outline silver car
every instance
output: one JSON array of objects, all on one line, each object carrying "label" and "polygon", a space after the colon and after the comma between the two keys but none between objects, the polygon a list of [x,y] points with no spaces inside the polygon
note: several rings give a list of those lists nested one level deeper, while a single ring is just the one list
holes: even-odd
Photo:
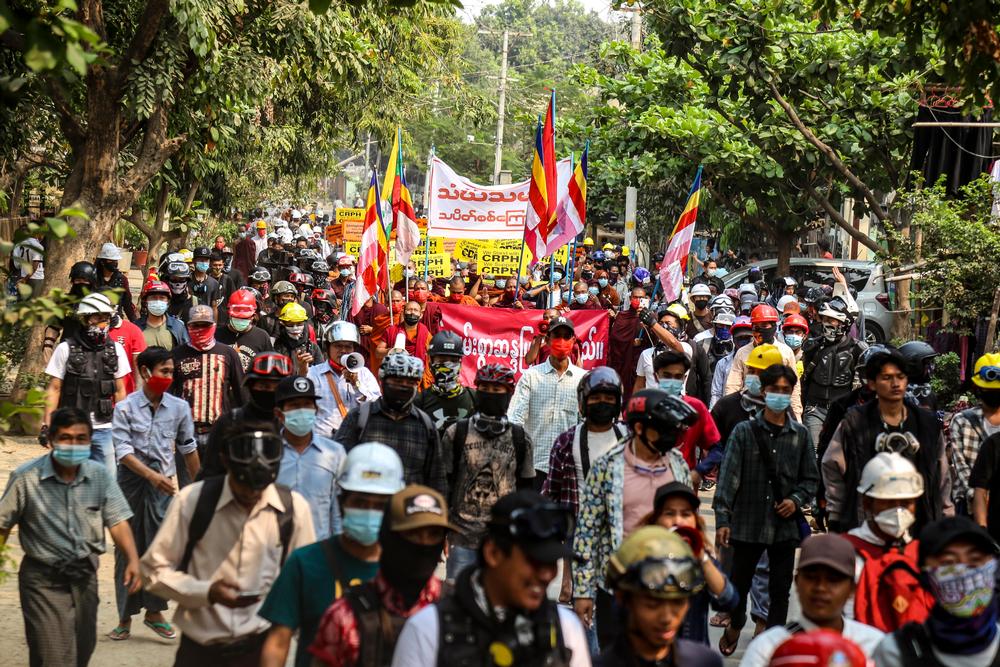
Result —
[{"label": "silver car", "polygon": [[[869,344],[886,342],[891,331],[894,317],[889,308],[889,298],[881,264],[869,261],[814,258],[791,258],[790,263],[790,274],[799,282],[798,294],[801,299],[809,288],[833,284],[832,266],[838,267],[852,287],[857,291],[856,300],[865,318],[865,338]],[[745,281],[750,266],[725,274],[722,280],[727,288],[736,288]],[[757,263],[768,286],[772,285],[775,278],[776,259],[768,259]]]}]

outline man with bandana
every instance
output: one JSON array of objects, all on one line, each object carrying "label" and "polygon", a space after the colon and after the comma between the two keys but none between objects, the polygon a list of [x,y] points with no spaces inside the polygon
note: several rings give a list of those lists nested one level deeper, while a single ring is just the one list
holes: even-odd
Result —
[{"label": "man with bandana", "polygon": [[444,433],[445,429],[456,421],[471,415],[475,406],[474,396],[468,388],[462,385],[459,379],[464,352],[462,338],[452,331],[445,330],[437,333],[430,340],[430,345],[426,352],[429,357],[433,383],[419,394],[414,405],[428,414],[434,421],[439,433]]},{"label": "man with bandana", "polygon": [[986,531],[965,516],[943,518],[928,524],[920,534],[918,558],[922,576],[936,601],[925,623],[906,625],[886,637],[874,652],[873,657],[876,667],[900,667],[918,665],[922,667],[963,666],[988,666],[996,663],[1000,641],[998,630],[998,608],[995,594],[998,546]]}]

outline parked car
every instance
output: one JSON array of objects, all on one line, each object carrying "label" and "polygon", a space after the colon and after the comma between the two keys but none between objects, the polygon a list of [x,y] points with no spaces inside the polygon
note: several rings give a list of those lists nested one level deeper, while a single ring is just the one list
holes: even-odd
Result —
[{"label": "parked car", "polygon": [[[889,301],[882,264],[857,260],[809,258],[791,258],[790,263],[790,274],[799,282],[798,293],[801,299],[809,288],[834,284],[832,267],[837,266],[847,279],[849,285],[857,291],[856,301],[865,319],[865,339],[869,344],[886,342],[891,331],[894,317],[889,308]],[[737,287],[745,281],[750,266],[725,274],[723,281],[726,288]],[[775,278],[776,259],[769,259],[757,263],[767,284],[772,285]]]}]

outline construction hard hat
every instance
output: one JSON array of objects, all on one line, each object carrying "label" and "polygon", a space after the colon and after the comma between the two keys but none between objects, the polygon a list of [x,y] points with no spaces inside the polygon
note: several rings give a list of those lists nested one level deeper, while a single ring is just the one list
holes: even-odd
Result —
[{"label": "construction hard hat", "polygon": [[606,251],[610,250],[614,250],[615,247],[613,243],[607,242],[602,246],[602,250]]},{"label": "construction hard hat", "polygon": [[401,491],[405,486],[402,460],[397,453],[389,446],[374,441],[357,445],[348,452],[341,465],[338,477],[338,484],[343,491],[348,491],[389,496]]},{"label": "construction hard hat", "polygon": [[627,246],[623,246],[620,253],[622,257],[628,257],[630,254],[629,248]]},{"label": "construction hard hat", "polygon": [[159,280],[149,280],[143,288],[141,295],[142,299],[154,294],[158,294],[167,296],[171,296],[171,291],[167,283]]},{"label": "construction hard hat", "polygon": [[894,452],[882,452],[875,455],[863,468],[857,492],[875,499],[910,499],[920,497],[924,492],[924,482],[922,476],[911,462],[901,454]]},{"label": "construction hard hat", "polygon": [[763,344],[752,349],[749,356],[746,361],[746,365],[759,370],[763,370],[775,364],[783,364],[784,362],[781,352],[777,346],[772,344]]},{"label": "construction hard hat", "polygon": [[240,289],[233,292],[228,301],[228,313],[230,317],[247,319],[251,318],[255,314],[257,307],[256,297],[251,291]]},{"label": "construction hard hat", "polygon": [[795,313],[799,313],[801,310],[799,306],[797,297],[790,295],[785,295],[778,300],[776,309],[783,313],[790,312]]},{"label": "construction hard hat", "polygon": [[590,237],[586,237],[583,242],[583,246],[587,246],[587,247],[595,245],[594,244],[594,240]]},{"label": "construction hard hat", "polygon": [[737,316],[731,328],[731,331],[735,337],[739,333],[750,333],[752,329],[752,324],[750,320],[747,316],[741,315]]},{"label": "construction hard hat", "polygon": [[323,344],[328,344],[338,342],[348,342],[360,344],[360,337],[357,327],[352,323],[344,321],[334,321],[326,325],[321,331],[320,337]]},{"label": "construction hard hat", "polygon": [[1000,353],[987,353],[982,356],[976,361],[972,381],[978,387],[985,389],[1000,389]]},{"label": "construction hard hat", "polygon": [[641,527],[630,534],[607,564],[606,581],[614,589],[646,594],[657,598],[668,599],[682,599],[690,597],[701,591],[705,584],[703,571],[690,546],[679,534],[657,525]]},{"label": "construction hard hat", "polygon": [[855,643],[840,633],[824,629],[817,629],[810,631],[792,634],[774,650],[768,663],[768,667],[865,667],[870,664],[863,650]]},{"label": "construction hard hat", "polygon": [[278,319],[283,322],[298,324],[306,321],[308,316],[303,306],[295,302],[292,302],[285,305],[280,311]]},{"label": "construction hard hat", "polygon": [[256,224],[256,228],[259,229],[266,229],[267,226],[265,221],[263,220],[258,220]]},{"label": "construction hard hat", "polygon": [[702,296],[706,296],[711,297],[712,295],[711,291],[709,287],[706,283],[698,283],[693,285],[689,293],[690,297]]},{"label": "construction hard hat", "polygon": [[81,317],[85,317],[94,314],[114,314],[115,308],[109,298],[102,293],[93,293],[84,297],[79,304],[77,308],[76,314]]},{"label": "construction hard hat", "polygon": [[99,253],[96,259],[103,259],[115,261],[119,261],[121,258],[121,251],[114,243],[108,242],[102,245]]},{"label": "construction hard hat", "polygon": [[809,331],[809,325],[807,320],[801,315],[797,313],[793,313],[785,318],[782,326],[784,331],[790,328],[800,328],[807,332]]},{"label": "construction hard hat", "polygon": [[186,263],[192,263],[194,258],[193,252],[189,249],[180,249],[179,253],[182,257],[182,261]]},{"label": "construction hard hat", "polygon": [[774,307],[764,304],[759,304],[752,309],[750,316],[752,324],[765,323],[777,323],[779,320],[778,312]]},{"label": "construction hard hat", "polygon": [[[667,306],[664,310],[675,316],[683,322],[684,321],[690,320],[690,314],[684,306],[676,302]],[[664,313],[661,310],[659,314]]]}]

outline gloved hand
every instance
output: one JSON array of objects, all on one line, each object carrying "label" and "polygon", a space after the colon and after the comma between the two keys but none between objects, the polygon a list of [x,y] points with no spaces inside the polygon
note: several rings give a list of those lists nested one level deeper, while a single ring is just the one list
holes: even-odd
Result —
[{"label": "gloved hand", "polygon": [[647,327],[651,327],[657,323],[657,320],[654,313],[650,309],[646,308],[639,311],[638,317],[640,322]]}]

